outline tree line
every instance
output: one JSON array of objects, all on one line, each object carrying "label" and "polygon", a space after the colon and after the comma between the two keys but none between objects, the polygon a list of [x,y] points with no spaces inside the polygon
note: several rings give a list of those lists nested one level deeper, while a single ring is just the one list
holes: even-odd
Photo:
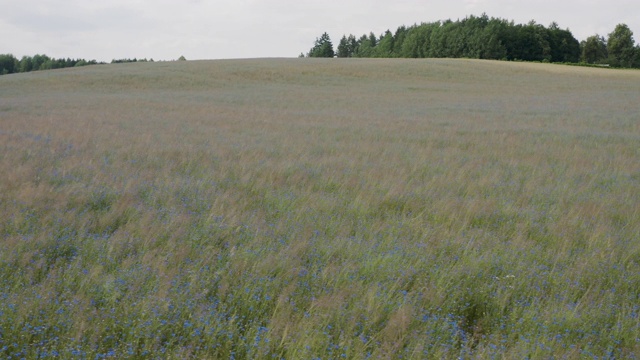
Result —
[{"label": "tree line", "polygon": [[567,63],[606,64],[615,67],[640,67],[640,47],[634,45],[633,34],[626,24],[619,24],[607,39],[599,35],[594,35],[580,43],[568,29],[561,29],[556,22],[547,27],[532,21],[527,24],[516,24],[512,21],[496,18],[490,18],[484,13],[482,16],[469,16],[461,20],[454,21],[450,20],[399,27],[394,34],[389,30],[377,37],[373,32],[357,37],[353,35],[343,35],[335,51],[329,35],[325,32],[318,38],[308,53],[300,56],[317,57],[327,57],[432,58],[466,58]]},{"label": "tree line", "polygon": [[59,59],[51,58],[46,55],[24,56],[20,59],[18,59],[11,54],[0,54],[0,75],[19,73],[34,71],[55,69],[73,67],[98,64],[97,60],[91,60],[64,58]]},{"label": "tree line", "polygon": [[[0,54],[0,75],[3,75],[15,73],[66,68],[100,64],[107,64],[104,62],[98,62],[95,60],[91,60],[64,58],[59,59],[51,58],[46,55],[24,56],[19,60],[11,54]],[[110,62],[114,64],[138,62],[154,62],[153,59],[146,60],[146,58],[140,59],[135,58],[131,59],[127,58],[121,59],[114,59]]]},{"label": "tree line", "polygon": [[[63,58],[59,59],[51,58],[45,55],[23,56],[20,60],[11,54],[0,54],[0,75],[45,70],[101,64],[107,64],[104,62],[98,62],[95,60],[88,61],[83,59],[77,59]],[[138,59],[123,58],[121,59],[113,59],[110,64],[116,64],[142,62],[154,62],[153,58],[147,60],[146,58]],[[186,61],[185,57],[181,56],[178,61]]]}]

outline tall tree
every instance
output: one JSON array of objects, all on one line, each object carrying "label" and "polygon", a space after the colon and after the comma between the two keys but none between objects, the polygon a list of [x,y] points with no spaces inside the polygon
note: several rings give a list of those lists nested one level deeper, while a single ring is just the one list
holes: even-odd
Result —
[{"label": "tall tree", "polygon": [[328,34],[326,32],[321,35],[321,37],[316,39],[314,46],[309,52],[308,57],[327,57],[331,58],[335,55],[332,42]]},{"label": "tall tree", "polygon": [[[354,54],[355,57],[360,57],[365,58],[372,57],[373,53],[374,46],[372,43],[371,37],[366,35],[366,34],[361,36],[358,40],[358,45],[355,49]],[[375,42],[375,35],[374,40]]]},{"label": "tall tree", "polygon": [[394,35],[394,45],[393,50],[395,58],[396,57],[401,57],[401,50],[407,34],[407,28],[404,26],[400,26],[396,31]]},{"label": "tall tree", "polygon": [[635,57],[636,53],[634,45],[633,33],[626,24],[618,24],[613,32],[609,34],[607,45],[609,57],[612,66],[627,67],[632,67],[635,61]]},{"label": "tall tree", "polygon": [[379,39],[378,43],[373,52],[373,57],[388,58],[393,57],[394,45],[394,38],[392,33],[388,29],[383,36]]},{"label": "tall tree", "polygon": [[357,41],[354,35],[349,34],[349,37],[343,35],[338,46],[336,55],[339,57],[352,57],[355,51],[357,45]]},{"label": "tall tree", "polygon": [[405,38],[399,50],[400,56],[407,58],[422,58],[427,56],[427,51],[429,47],[428,43],[433,29],[439,27],[439,22],[437,25],[424,23],[420,25],[415,25],[407,29]]},{"label": "tall tree", "polygon": [[508,24],[504,21],[497,19],[491,19],[483,31],[481,42],[479,58],[484,59],[493,59],[500,60],[506,58],[507,54],[507,51],[503,43],[503,33],[507,31],[506,29]]},{"label": "tall tree", "polygon": [[369,37],[369,39],[371,47],[376,47],[378,43],[378,39],[374,33],[372,32],[370,32]]},{"label": "tall tree", "polygon": [[600,63],[607,59],[608,56],[607,51],[607,46],[606,41],[603,37],[596,34],[587,38],[581,45],[582,49],[581,57],[581,61],[591,64]]},{"label": "tall tree", "polygon": [[574,63],[579,61],[581,53],[580,50],[580,44],[578,40],[574,38],[572,34],[568,29],[564,30],[560,29],[557,23],[553,22],[547,31],[549,34],[549,42],[551,49],[551,62],[569,62]]}]

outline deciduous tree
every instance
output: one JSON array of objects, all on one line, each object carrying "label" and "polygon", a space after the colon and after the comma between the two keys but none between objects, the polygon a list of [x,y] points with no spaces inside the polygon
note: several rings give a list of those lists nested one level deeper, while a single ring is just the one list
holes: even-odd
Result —
[{"label": "deciduous tree", "polygon": [[632,67],[635,61],[636,52],[634,45],[633,33],[626,24],[619,24],[612,33],[610,33],[608,37],[607,46],[610,62],[612,66],[627,67]]},{"label": "deciduous tree", "polygon": [[0,54],[0,75],[9,74],[16,72],[17,72],[17,65],[16,67],[17,60],[13,55],[9,54]]},{"label": "deciduous tree", "polygon": [[603,37],[596,34],[587,38],[581,45],[582,49],[581,57],[581,61],[586,63],[593,64],[600,63],[606,60],[608,56],[607,51],[607,46],[606,41]]}]

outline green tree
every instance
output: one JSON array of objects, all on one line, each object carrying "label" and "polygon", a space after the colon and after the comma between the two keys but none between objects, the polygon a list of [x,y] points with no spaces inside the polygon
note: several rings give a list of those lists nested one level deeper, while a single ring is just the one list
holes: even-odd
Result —
[{"label": "green tree", "polygon": [[350,34],[349,38],[348,36],[349,48],[351,52],[351,57],[352,55],[353,57],[357,50],[359,45],[359,41],[358,40],[355,36]]},{"label": "green tree", "polygon": [[364,58],[372,57],[373,51],[375,45],[372,45],[371,37],[366,35],[362,35],[357,42],[358,44],[354,52],[354,56]]},{"label": "green tree", "polygon": [[507,41],[508,59],[511,60],[536,61],[552,61],[551,50],[551,46],[549,42],[549,34],[547,30],[544,26],[537,24],[533,20],[526,25],[518,25],[510,27],[515,30],[512,32],[513,36]]},{"label": "green tree", "polygon": [[420,25],[411,27],[407,29],[405,37],[399,50],[401,57],[410,58],[422,58],[427,56],[428,44],[431,34],[431,33],[435,27],[439,27],[439,23],[437,26],[424,23]]},{"label": "green tree", "polygon": [[357,46],[357,41],[354,35],[349,34],[349,37],[343,36],[338,46],[337,51],[337,57],[352,57],[354,53]]},{"label": "green tree", "polygon": [[370,32],[369,37],[369,39],[371,47],[376,47],[378,43],[378,39],[374,33],[372,32]]},{"label": "green tree", "polygon": [[581,53],[581,61],[590,64],[601,63],[606,60],[608,56],[607,51],[607,46],[606,41],[603,37],[596,34],[587,38],[581,45],[582,50]]},{"label": "green tree", "polygon": [[321,35],[321,37],[316,39],[314,47],[310,49],[308,56],[311,57],[327,57],[329,58],[334,57],[335,53],[334,52],[333,45],[329,36],[326,32]]},{"label": "green tree", "polygon": [[402,50],[403,44],[406,38],[407,32],[407,28],[404,26],[402,26],[397,29],[395,34],[394,35],[394,45],[393,49],[394,57],[401,57]]},{"label": "green tree", "polygon": [[551,62],[569,62],[574,63],[579,61],[581,54],[579,41],[573,37],[572,33],[568,30],[564,30],[560,29],[557,23],[553,22],[547,31],[549,42],[551,49]]},{"label": "green tree", "polygon": [[9,74],[16,72],[17,72],[17,59],[11,54],[0,54],[0,75]]},{"label": "green tree", "polygon": [[378,42],[377,46],[374,49],[373,53],[373,57],[388,58],[393,57],[394,47],[394,38],[392,33],[388,29]]},{"label": "green tree", "polygon": [[41,55],[37,54],[33,56],[32,61],[32,71],[45,70],[47,65],[43,66],[43,65],[49,61],[50,60],[52,60],[46,55]]},{"label": "green tree", "polygon": [[447,39],[447,33],[451,31],[452,24],[452,20],[447,20],[441,23],[436,27],[430,32],[430,37],[425,43],[426,46],[423,52],[426,57],[442,58],[447,57],[450,52],[448,48]]},{"label": "green tree", "polygon": [[607,46],[610,62],[612,66],[623,67],[632,67],[635,61],[636,52],[634,45],[633,33],[626,24],[618,24],[613,32],[609,34],[607,44]]},{"label": "green tree", "polygon": [[29,56],[23,56],[19,63],[19,72],[29,72],[33,70],[33,67],[32,62],[33,58]]},{"label": "green tree", "polygon": [[503,39],[502,35],[508,24],[504,21],[497,19],[491,19],[483,31],[481,39],[480,52],[480,59],[491,59],[500,60],[506,58],[507,54],[507,51],[503,43]]}]

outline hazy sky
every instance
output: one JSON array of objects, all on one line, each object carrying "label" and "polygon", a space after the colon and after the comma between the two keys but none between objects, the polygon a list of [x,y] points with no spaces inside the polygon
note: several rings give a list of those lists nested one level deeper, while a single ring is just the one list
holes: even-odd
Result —
[{"label": "hazy sky", "polygon": [[399,0],[388,1],[372,0],[235,0],[231,1],[209,0],[28,0],[0,0],[0,53],[11,53],[18,57],[43,53],[53,57],[70,57],[109,61],[115,58],[153,58],[157,60],[171,60],[183,55],[188,59],[246,58],[259,57],[295,57],[301,52],[307,52],[313,45],[314,40],[326,30],[336,46],[343,34],[361,35],[372,31],[378,35],[389,29],[393,31],[399,26],[450,19],[454,20],[485,13],[491,17],[505,18],[522,24],[533,20],[546,26],[555,21],[563,28],[569,28],[579,41],[597,33],[606,37],[618,23],[626,23],[634,32],[636,40],[640,39],[640,13],[637,0],[536,0],[526,1],[504,0]]}]

